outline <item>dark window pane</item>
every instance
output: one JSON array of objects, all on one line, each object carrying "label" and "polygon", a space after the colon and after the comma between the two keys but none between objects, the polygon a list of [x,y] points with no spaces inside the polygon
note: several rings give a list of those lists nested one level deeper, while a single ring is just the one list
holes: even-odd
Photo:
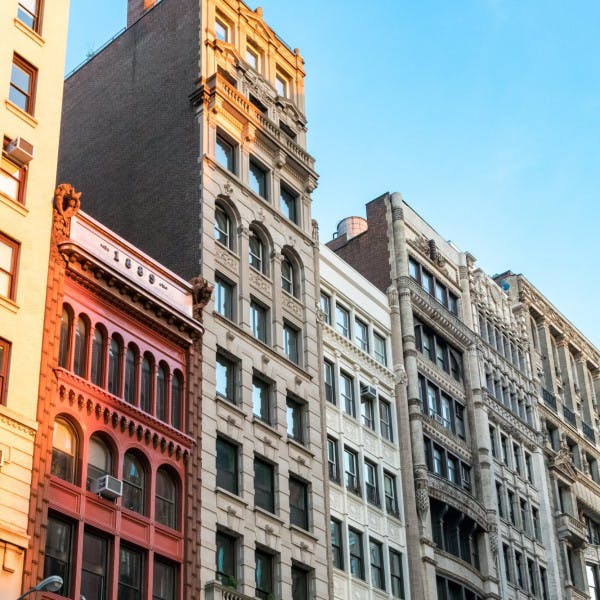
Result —
[{"label": "dark window pane", "polygon": [[274,469],[272,465],[259,459],[254,459],[254,477],[255,499],[255,505],[260,507],[273,513],[275,508],[274,479]]},{"label": "dark window pane", "polygon": [[217,454],[216,462],[217,466],[217,476],[216,480],[217,486],[227,490],[238,495],[238,451],[237,446],[226,441],[221,438],[217,438],[217,442],[216,446]]},{"label": "dark window pane", "polygon": [[143,588],[143,556],[141,552],[132,549],[125,546],[121,546],[120,551],[119,569],[118,590],[118,600],[142,600]]},{"label": "dark window pane", "polygon": [[177,569],[175,565],[155,558],[154,562],[153,579],[153,600],[174,600],[177,596]]},{"label": "dark window pane", "polygon": [[107,596],[107,586],[108,540],[102,537],[86,531],[84,535],[81,582],[81,594],[88,600],[104,600]]}]

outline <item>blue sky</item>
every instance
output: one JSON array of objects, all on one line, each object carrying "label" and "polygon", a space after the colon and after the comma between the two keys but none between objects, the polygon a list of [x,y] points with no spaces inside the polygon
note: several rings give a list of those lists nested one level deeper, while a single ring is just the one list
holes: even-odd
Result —
[{"label": "blue sky", "polygon": [[[356,0],[248,1],[250,8],[262,5],[266,22],[292,47],[299,47],[305,60],[309,150],[316,159],[321,181],[313,196],[313,216],[319,220],[321,241],[330,239],[339,220],[351,214],[363,216],[365,203],[386,191],[398,191],[440,234],[477,257],[479,266],[491,274],[510,269],[524,274],[594,343],[600,348],[600,323],[597,300],[600,296],[600,279],[598,275],[600,208],[600,2],[590,0],[568,3],[556,0],[374,0],[368,4]],[[70,70],[122,28],[126,19],[126,0],[103,0],[101,12],[92,0],[72,0],[66,71]]]}]

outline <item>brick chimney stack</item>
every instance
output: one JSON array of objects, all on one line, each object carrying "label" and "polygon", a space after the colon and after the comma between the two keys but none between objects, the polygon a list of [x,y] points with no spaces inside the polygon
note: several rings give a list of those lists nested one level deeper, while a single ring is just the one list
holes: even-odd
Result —
[{"label": "brick chimney stack", "polygon": [[130,27],[134,23],[140,18],[141,18],[146,11],[154,6],[159,0],[128,0],[127,17],[127,27]]}]

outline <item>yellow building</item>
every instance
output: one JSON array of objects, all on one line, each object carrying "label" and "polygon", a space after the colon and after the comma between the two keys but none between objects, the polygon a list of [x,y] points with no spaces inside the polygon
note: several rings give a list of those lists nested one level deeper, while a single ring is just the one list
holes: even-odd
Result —
[{"label": "yellow building", "polygon": [[69,0],[1,0],[0,7],[0,133],[2,139],[2,157],[0,165],[0,588],[3,598],[14,598],[20,594],[25,553],[28,544],[27,531],[32,457],[36,418],[40,361],[53,197],[55,184]]}]

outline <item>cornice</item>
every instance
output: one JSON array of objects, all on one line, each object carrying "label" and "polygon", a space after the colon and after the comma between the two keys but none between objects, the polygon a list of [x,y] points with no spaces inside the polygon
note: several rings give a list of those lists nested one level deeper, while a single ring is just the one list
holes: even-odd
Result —
[{"label": "cornice", "polygon": [[32,438],[35,436],[36,430],[35,428],[25,423],[17,418],[10,415],[5,407],[1,406],[0,409],[0,422],[9,429],[13,430]]}]

